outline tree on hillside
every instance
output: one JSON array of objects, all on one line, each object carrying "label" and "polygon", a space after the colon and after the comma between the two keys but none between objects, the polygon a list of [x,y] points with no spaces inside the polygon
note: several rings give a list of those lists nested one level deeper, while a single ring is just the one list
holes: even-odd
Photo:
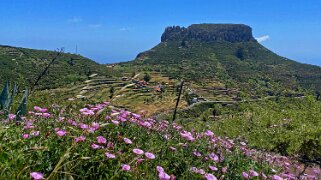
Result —
[{"label": "tree on hillside", "polygon": [[145,80],[143,81],[149,82],[151,78],[152,77],[148,74],[145,74],[143,78]]}]

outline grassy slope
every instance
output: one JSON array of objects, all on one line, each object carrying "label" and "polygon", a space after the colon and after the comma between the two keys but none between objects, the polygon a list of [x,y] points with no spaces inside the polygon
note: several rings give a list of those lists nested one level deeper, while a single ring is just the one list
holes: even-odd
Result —
[{"label": "grassy slope", "polygon": [[[0,84],[2,84],[7,80],[14,82],[18,82],[20,86],[29,86],[34,83],[37,76],[43,71],[45,67],[56,54],[55,52],[51,51],[37,50],[22,48],[18,48],[6,46],[0,46],[0,68],[1,72],[0,77]],[[89,77],[87,76],[96,73],[103,75],[110,76],[114,73],[107,71],[109,70],[102,65],[100,65],[89,59],[81,56],[67,53],[63,53],[57,60],[50,68],[48,72],[40,82],[38,88],[42,89],[53,88],[65,85],[76,83],[83,81]],[[72,65],[71,58],[75,59]]]},{"label": "grassy slope", "polygon": [[134,65],[138,68],[153,69],[161,72],[174,78],[182,78],[190,80],[199,81],[206,79],[213,79],[217,78],[226,84],[230,84],[237,87],[246,87],[247,89],[260,88],[264,88],[268,91],[275,91],[278,89],[289,89],[296,90],[301,88],[317,90],[321,88],[321,67],[299,63],[279,56],[275,54],[256,42],[242,42],[238,43],[220,42],[198,42],[194,41],[186,42],[183,47],[181,42],[169,41],[171,42],[162,42],[152,49],[140,54],[135,61],[128,63],[130,65]]}]

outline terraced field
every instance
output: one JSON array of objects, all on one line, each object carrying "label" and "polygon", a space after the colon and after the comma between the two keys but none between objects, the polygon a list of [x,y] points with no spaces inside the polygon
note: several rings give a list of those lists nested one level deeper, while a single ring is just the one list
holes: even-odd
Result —
[{"label": "terraced field", "polygon": [[[58,104],[59,101],[63,100],[76,101],[84,103],[87,102],[94,102],[107,100],[112,102],[114,106],[125,108],[134,112],[138,112],[146,114],[148,116],[163,113],[171,112],[174,108],[177,97],[177,92],[179,81],[171,79],[168,77],[156,72],[150,72],[151,80],[147,83],[143,81],[143,79],[145,73],[141,72],[132,77],[130,73],[123,73],[123,77],[115,77],[111,78],[94,74],[89,77],[89,79],[79,84],[56,89],[48,91],[47,90],[36,92],[36,97],[43,96],[48,96],[48,100]],[[196,94],[203,100],[209,101],[218,100],[234,100],[237,96],[238,90],[232,89],[226,89],[223,84],[217,82],[213,82],[206,85],[197,84],[190,82],[186,82],[184,86],[183,96],[178,108],[184,108],[188,106],[188,104],[185,99],[184,94],[191,93]],[[162,92],[159,87],[164,87]]]}]

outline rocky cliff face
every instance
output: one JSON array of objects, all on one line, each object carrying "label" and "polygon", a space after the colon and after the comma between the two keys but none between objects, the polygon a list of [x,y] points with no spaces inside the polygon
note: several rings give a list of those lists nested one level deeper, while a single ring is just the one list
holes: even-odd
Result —
[{"label": "rocky cliff face", "polygon": [[252,30],[250,26],[239,24],[194,24],[186,28],[178,26],[167,27],[162,35],[161,40],[162,42],[173,41],[188,41],[195,40],[193,41],[215,42],[225,41],[230,42],[241,42],[256,41],[252,35]]}]

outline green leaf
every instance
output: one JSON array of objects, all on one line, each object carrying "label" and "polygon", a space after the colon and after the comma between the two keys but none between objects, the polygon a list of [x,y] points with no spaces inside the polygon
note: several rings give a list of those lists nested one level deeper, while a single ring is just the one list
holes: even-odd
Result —
[{"label": "green leaf", "polygon": [[4,87],[0,96],[0,109],[4,109],[5,108],[5,104],[7,103],[9,95],[8,86],[9,88],[9,81],[7,81]]},{"label": "green leaf", "polygon": [[11,105],[13,102],[14,97],[17,93],[18,86],[16,85],[18,84],[15,84],[10,96],[10,98],[8,94],[8,98],[6,102],[5,103],[5,109],[9,111],[11,107]]},{"label": "green leaf", "polygon": [[29,92],[27,88],[26,89],[24,95],[20,104],[17,110],[16,115],[16,119],[17,121],[21,121],[21,117],[27,114],[27,98],[29,94]]}]

